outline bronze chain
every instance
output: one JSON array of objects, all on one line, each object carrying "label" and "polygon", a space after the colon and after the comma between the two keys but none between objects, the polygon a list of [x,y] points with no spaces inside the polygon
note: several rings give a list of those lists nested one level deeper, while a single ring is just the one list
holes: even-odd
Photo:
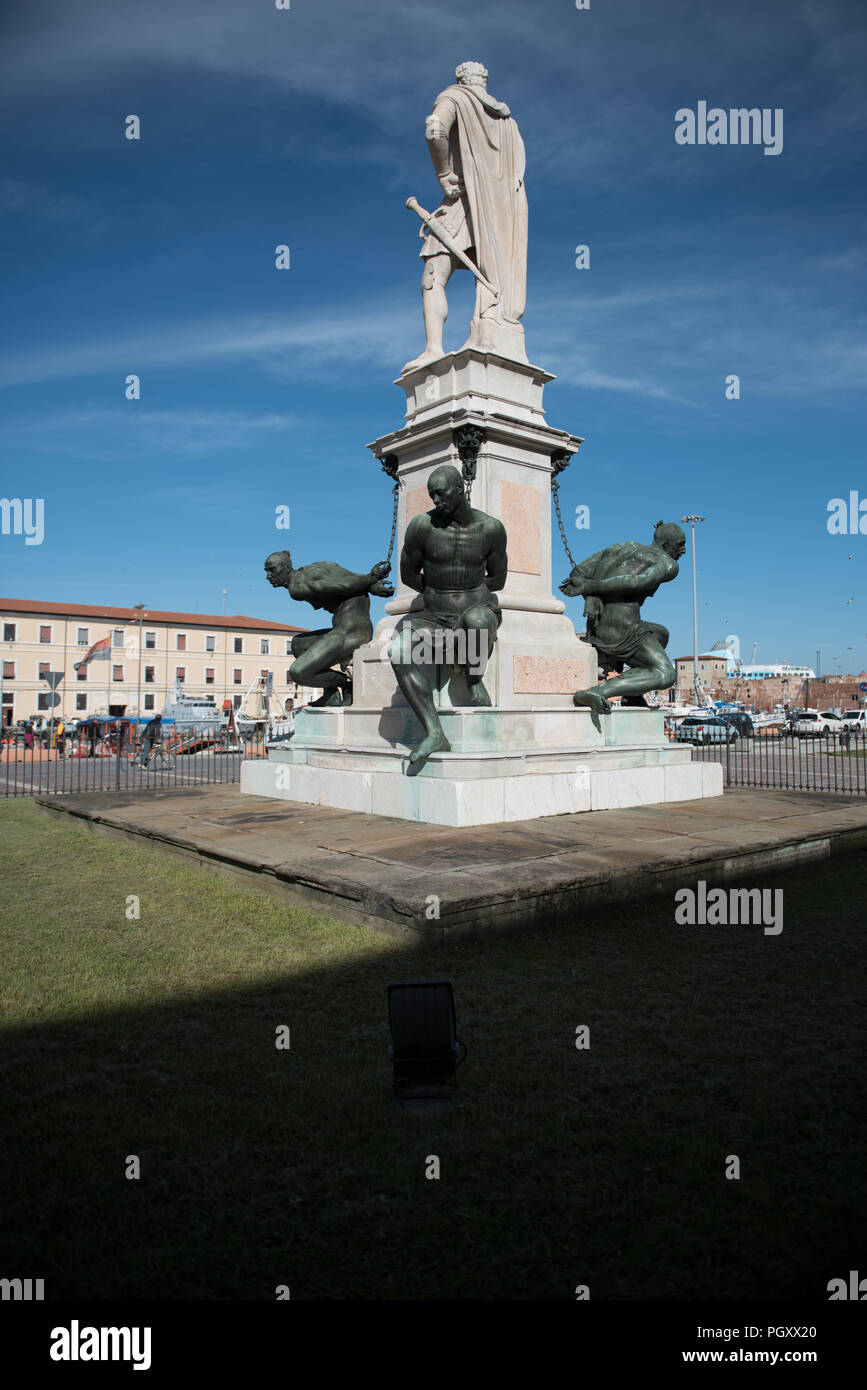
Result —
[{"label": "bronze chain", "polygon": [[558,475],[567,468],[573,455],[564,450],[557,450],[552,453],[551,458],[552,473],[551,482],[551,491],[560,534],[564,550],[573,569],[577,566],[569,546],[560,508]]},{"label": "bronze chain", "polygon": [[401,483],[398,477],[398,469],[399,461],[397,455],[391,454],[380,459],[382,469],[394,480],[393,493],[393,511],[390,538],[387,559],[388,569],[390,572],[395,540],[399,505],[399,498]]}]

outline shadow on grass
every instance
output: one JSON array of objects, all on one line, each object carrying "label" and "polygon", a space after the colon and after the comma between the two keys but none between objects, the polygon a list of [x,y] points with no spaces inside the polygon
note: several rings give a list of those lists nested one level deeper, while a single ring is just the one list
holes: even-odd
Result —
[{"label": "shadow on grass", "polygon": [[[826,1298],[827,1280],[863,1265],[865,1087],[856,1008],[864,969],[863,854],[762,882],[785,888],[785,927],[780,937],[765,937],[760,927],[677,927],[668,901],[577,922],[572,932],[430,948],[394,946],[361,963],[318,967],[263,985],[6,1031],[3,1049],[4,1118],[2,1276],[44,1277],[47,1297],[273,1299],[280,1283],[297,1299],[570,1299],[581,1282],[595,1298]],[[445,1116],[410,1116],[391,1102],[385,984],[392,977],[449,974],[455,983],[459,1034],[469,1047],[457,1102]],[[275,1029],[290,1026],[291,1050],[276,1050]],[[575,1029],[590,1025],[590,1050],[575,1049]],[[141,1180],[125,1179],[126,1157],[140,1157]],[[740,1158],[741,1180],[725,1179],[727,1155]],[[424,1177],[429,1154],[440,1158],[440,1180]]]}]

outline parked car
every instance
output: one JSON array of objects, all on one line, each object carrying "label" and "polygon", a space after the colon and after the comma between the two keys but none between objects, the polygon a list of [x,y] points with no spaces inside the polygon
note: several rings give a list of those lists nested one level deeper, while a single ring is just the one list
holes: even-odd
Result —
[{"label": "parked car", "polygon": [[754,737],[754,723],[750,714],[744,711],[735,711],[719,710],[716,716],[735,729],[741,737],[749,739]]},{"label": "parked car", "polygon": [[720,717],[714,716],[705,717],[699,716],[688,716],[681,721],[676,732],[675,741],[697,744],[728,743],[735,743],[740,736],[737,729]]},{"label": "parked car", "polygon": [[794,727],[794,732],[797,737],[824,737],[829,738],[840,733],[843,726],[842,720],[831,711],[806,710],[800,713]]},{"label": "parked car", "polygon": [[867,709],[854,709],[843,712],[842,719],[844,729],[849,731],[850,734],[856,734],[862,736],[867,736]]}]

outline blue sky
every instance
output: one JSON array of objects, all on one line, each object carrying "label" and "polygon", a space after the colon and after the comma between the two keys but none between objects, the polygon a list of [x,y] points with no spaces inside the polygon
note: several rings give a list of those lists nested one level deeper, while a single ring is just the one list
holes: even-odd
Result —
[{"label": "blue sky", "polygon": [[[665,0],[592,0],[589,12],[566,0],[437,0],[296,0],[283,12],[264,0],[7,0],[4,17],[0,250],[4,272],[0,382],[1,495],[46,498],[45,543],[0,535],[0,594],[220,613],[225,586],[228,611],[309,625],[315,615],[264,582],[263,556],[288,543],[298,564],[326,557],[365,570],[387,550],[391,490],[365,445],[403,423],[404,395],[392,382],[422,346],[417,226],[403,204],[411,193],[433,208],[439,192],[424,144],[424,117],[462,59],[484,61],[492,94],[510,103],[526,144],[530,231],[526,341],[530,360],[558,375],[544,395],[549,422],[587,439],[562,483],[565,510],[589,504],[592,529],[571,535],[576,558],[618,539],[647,537],[656,519],[703,513],[698,553],[701,646],[733,632],[764,661],[821,661],[826,672],[867,667],[867,535],[829,536],[827,502],[867,488],[864,448],[867,359],[864,246],[867,132],[867,10],[860,0]],[[784,109],[784,148],[776,157],[755,146],[678,146],[675,111],[698,104]],[[675,656],[691,649],[691,588],[687,566],[644,610],[670,627]],[[463,342],[472,303],[468,275],[453,277],[446,347]],[[126,374],[141,375],[142,400],[124,400]],[[291,245],[292,270],[274,269],[274,246]],[[291,506],[291,532],[274,530],[274,508]],[[125,116],[141,117],[141,141],[124,139]],[[575,269],[575,245],[591,246],[590,270]],[[740,376],[741,400],[724,399],[727,374]]]}]

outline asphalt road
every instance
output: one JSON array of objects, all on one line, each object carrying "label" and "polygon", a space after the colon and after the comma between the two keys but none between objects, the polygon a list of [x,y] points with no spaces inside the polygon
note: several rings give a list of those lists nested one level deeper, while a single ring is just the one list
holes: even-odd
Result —
[{"label": "asphalt road", "polygon": [[121,757],[119,764],[115,757],[48,759],[43,756],[24,755],[19,748],[17,758],[4,751],[0,759],[0,797],[46,793],[80,792],[106,790],[136,791],[156,787],[188,786],[239,781],[243,754],[216,752],[183,755],[162,760],[153,756],[146,770],[130,757]]}]

